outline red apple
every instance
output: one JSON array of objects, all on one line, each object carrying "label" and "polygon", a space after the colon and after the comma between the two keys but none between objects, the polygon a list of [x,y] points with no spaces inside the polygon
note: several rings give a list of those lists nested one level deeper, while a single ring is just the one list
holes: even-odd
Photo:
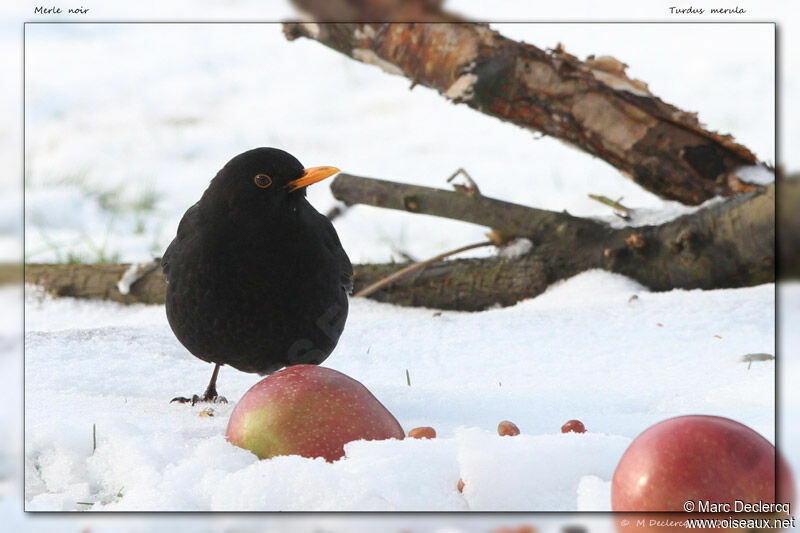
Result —
[{"label": "red apple", "polygon": [[[736,513],[735,500],[748,503],[767,502],[790,502],[794,488],[786,462],[780,461],[780,483],[777,501],[775,495],[775,469],[776,453],[773,445],[755,431],[740,423],[723,417],[700,415],[690,415],[669,419],[655,424],[636,437],[621,458],[612,479],[612,510],[617,511],[691,511],[695,513],[725,509],[704,509],[699,502],[707,502],[730,505],[729,513]],[[684,507],[686,501],[692,502],[690,507]]]},{"label": "red apple", "polygon": [[249,450],[262,459],[280,455],[299,455],[307,457],[323,457],[331,463],[344,455],[343,444],[356,440],[379,440],[393,438],[404,439],[404,431],[392,414],[359,382],[335,370],[314,365],[303,364],[292,366],[266,377],[246,392],[231,414],[226,433],[227,440],[235,445]]}]

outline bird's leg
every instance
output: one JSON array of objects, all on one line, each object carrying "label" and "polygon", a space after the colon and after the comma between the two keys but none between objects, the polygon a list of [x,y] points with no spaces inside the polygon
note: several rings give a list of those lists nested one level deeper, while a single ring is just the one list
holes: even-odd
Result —
[{"label": "bird's leg", "polygon": [[202,397],[200,401],[219,403],[227,403],[226,397],[218,396],[216,389],[216,382],[221,364],[215,364],[215,367],[213,371],[212,376],[203,397]]},{"label": "bird's leg", "polygon": [[216,389],[216,382],[221,364],[215,364],[211,379],[203,396],[193,395],[192,398],[180,397],[173,398],[170,403],[174,402],[185,403],[190,403],[194,405],[199,402],[222,403],[227,403],[227,399],[222,396],[218,396]]}]

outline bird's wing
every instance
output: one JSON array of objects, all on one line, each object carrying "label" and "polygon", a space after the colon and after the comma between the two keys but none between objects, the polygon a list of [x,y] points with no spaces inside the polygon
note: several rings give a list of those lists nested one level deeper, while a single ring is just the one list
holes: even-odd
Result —
[{"label": "bird's wing", "polygon": [[336,231],[329,219],[325,215],[319,214],[324,221],[323,225],[328,238],[324,241],[336,258],[340,273],[340,280],[343,287],[349,294],[353,288],[353,268],[350,260],[342,246]]},{"label": "bird's wing", "polygon": [[179,224],[176,237],[172,241],[162,256],[161,265],[164,278],[168,284],[170,281],[170,263],[171,259],[186,238],[187,234],[191,231],[191,227],[196,225],[198,213],[198,202],[193,205],[186,211]]}]

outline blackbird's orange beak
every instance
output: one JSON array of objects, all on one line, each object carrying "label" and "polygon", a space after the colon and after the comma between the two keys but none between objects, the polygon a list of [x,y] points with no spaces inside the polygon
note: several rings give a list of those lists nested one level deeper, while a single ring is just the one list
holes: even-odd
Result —
[{"label": "blackbird's orange beak", "polygon": [[285,187],[291,192],[325,179],[339,172],[338,168],[330,166],[321,166],[317,167],[305,168],[301,177],[287,183]]}]

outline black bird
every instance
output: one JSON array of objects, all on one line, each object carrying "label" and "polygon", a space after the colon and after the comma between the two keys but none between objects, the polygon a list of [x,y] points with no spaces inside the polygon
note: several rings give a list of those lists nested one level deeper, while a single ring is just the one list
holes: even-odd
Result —
[{"label": "black bird", "polygon": [[264,375],[294,364],[320,364],[333,351],[343,330],[348,311],[348,293],[352,288],[352,266],[330,221],[307,201],[305,187],[339,172],[335,167],[304,168],[298,160],[287,152],[273,148],[256,148],[236,156],[223,167],[212,180],[200,200],[188,209],[180,222],[176,236],[163,255],[162,268],[167,283],[166,310],[168,321],[178,340],[196,357],[216,365],[204,396],[173,399],[180,402],[225,401],[217,395],[216,381],[220,366],[226,364],[242,371]]}]

